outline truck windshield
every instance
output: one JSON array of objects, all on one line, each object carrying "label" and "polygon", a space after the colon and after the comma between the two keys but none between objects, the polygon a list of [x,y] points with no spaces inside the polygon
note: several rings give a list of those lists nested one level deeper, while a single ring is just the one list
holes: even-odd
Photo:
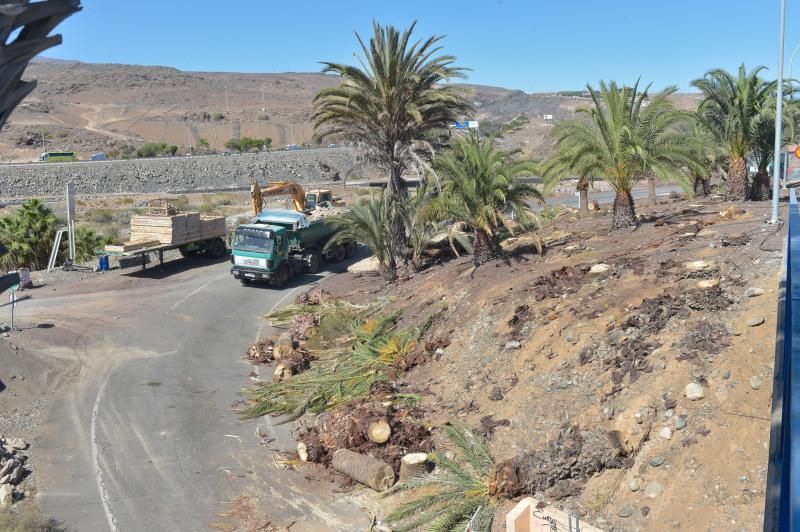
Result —
[{"label": "truck windshield", "polygon": [[274,242],[268,232],[252,229],[248,229],[238,228],[234,236],[233,249],[252,251],[268,254],[272,254]]}]

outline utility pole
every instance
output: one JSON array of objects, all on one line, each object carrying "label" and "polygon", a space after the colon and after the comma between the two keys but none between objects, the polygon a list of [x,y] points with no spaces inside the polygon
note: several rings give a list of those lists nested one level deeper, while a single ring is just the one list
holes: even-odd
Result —
[{"label": "utility pole", "polygon": [[262,106],[261,110],[262,112],[266,112],[265,99],[265,91],[263,83],[261,87],[262,101]]},{"label": "utility pole", "polygon": [[293,127],[293,114],[290,114],[290,139],[291,139],[290,143],[293,145],[294,144]]},{"label": "utility pole", "polygon": [[230,116],[229,115],[229,101],[228,92],[227,88],[225,92],[226,110],[226,115]]},{"label": "utility pole", "polygon": [[192,154],[193,151],[192,146],[191,130],[190,126],[190,122],[187,118],[186,125],[187,123],[187,137],[189,150],[189,154]]},{"label": "utility pole", "polygon": [[780,24],[779,45],[778,74],[777,89],[777,103],[775,127],[775,141],[773,159],[773,174],[772,215],[769,223],[777,223],[779,218],[780,168],[782,136],[782,118],[783,96],[784,89],[783,84],[784,50],[785,16],[786,0],[781,0]]}]

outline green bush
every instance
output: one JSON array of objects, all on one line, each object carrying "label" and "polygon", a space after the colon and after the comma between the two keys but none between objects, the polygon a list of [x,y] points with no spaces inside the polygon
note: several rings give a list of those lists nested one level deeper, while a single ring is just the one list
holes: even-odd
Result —
[{"label": "green bush", "polygon": [[[151,143],[146,143],[136,150],[136,156],[142,158],[150,158],[164,155],[170,152],[172,147],[164,143]],[[175,148],[177,152],[177,145]]]},{"label": "green bush", "polygon": [[8,252],[0,258],[0,266],[6,270],[28,267],[33,270],[43,269],[47,264],[54,237],[57,220],[53,212],[40,200],[33,199],[23,204],[20,209],[0,219],[0,242]]},{"label": "green bush", "polygon": [[112,243],[112,239],[108,237],[100,235],[88,228],[84,227],[78,227],[75,232],[75,239],[76,261],[81,262],[91,261],[95,256],[95,250],[103,248],[107,244]]}]

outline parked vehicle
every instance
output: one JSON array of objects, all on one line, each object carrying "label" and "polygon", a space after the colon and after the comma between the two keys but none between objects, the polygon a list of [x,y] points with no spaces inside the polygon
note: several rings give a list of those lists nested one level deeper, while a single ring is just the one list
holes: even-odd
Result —
[{"label": "parked vehicle", "polygon": [[300,149],[299,145],[295,144],[287,144],[285,148],[286,151],[295,151]]},{"label": "parked vehicle", "polygon": [[263,210],[252,223],[241,225],[236,229],[231,241],[231,274],[243,284],[247,285],[255,281],[265,281],[276,287],[282,287],[295,275],[302,272],[317,273],[320,269],[323,260],[339,262],[353,255],[358,247],[355,241],[349,241],[326,248],[326,244],[337,231],[334,225],[330,223],[330,218],[313,219],[304,213],[287,210]]},{"label": "parked vehicle", "polygon": [[97,152],[91,155],[90,158],[91,161],[103,161],[107,160],[107,157],[105,153],[105,152],[100,151],[102,152]]},{"label": "parked vehicle", "polygon": [[39,157],[39,162],[63,162],[76,161],[77,159],[75,152],[43,152]]}]

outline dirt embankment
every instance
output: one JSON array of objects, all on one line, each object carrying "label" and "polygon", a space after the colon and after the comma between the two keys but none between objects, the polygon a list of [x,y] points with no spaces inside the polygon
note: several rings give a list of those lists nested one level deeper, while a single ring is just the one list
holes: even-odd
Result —
[{"label": "dirt embankment", "polygon": [[[640,209],[644,221],[636,231],[608,231],[609,215],[602,211],[582,220],[563,214],[545,231],[551,243],[543,256],[532,254],[525,238],[508,244],[509,258],[474,270],[468,257],[442,263],[388,288],[377,275],[352,271],[324,284],[330,292],[358,304],[383,298],[402,311],[404,324],[435,318],[410,371],[399,377],[397,389],[421,395],[426,423],[464,422],[488,438],[497,464],[521,456],[550,456],[553,471],[546,484],[530,484],[537,495],[582,515],[582,519],[602,528],[665,530],[670,528],[761,530],[769,438],[777,292],[785,233],[765,224],[769,207],[765,204],[683,200]],[[619,460],[581,466],[587,448],[567,441],[578,427],[578,434],[605,433],[617,448]],[[564,453],[564,446],[578,446],[573,454]]]}]

